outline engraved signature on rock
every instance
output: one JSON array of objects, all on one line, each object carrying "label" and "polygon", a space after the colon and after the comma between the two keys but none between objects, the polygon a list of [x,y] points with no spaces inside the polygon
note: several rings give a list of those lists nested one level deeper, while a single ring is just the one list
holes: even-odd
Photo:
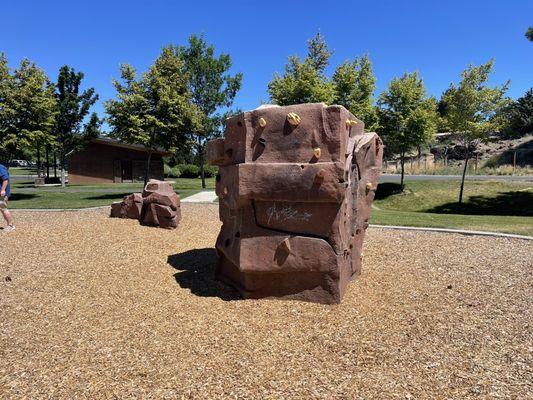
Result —
[{"label": "engraved signature on rock", "polygon": [[278,208],[275,202],[272,206],[267,209],[266,213],[268,217],[268,223],[270,223],[272,219],[282,222],[288,220],[296,220],[307,221],[311,218],[312,214],[304,211],[302,212],[296,210],[290,206],[285,205]]}]

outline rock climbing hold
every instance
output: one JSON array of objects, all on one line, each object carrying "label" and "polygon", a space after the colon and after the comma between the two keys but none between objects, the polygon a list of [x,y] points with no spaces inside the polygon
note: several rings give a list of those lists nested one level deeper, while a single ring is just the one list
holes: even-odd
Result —
[{"label": "rock climbing hold", "polygon": [[259,126],[261,127],[265,127],[266,125],[266,121],[265,119],[261,117],[258,122],[259,122]]},{"label": "rock climbing hold", "polygon": [[366,187],[367,191],[368,191],[372,190],[373,186],[372,182],[367,182]]},{"label": "rock climbing hold", "polygon": [[226,187],[224,187],[223,192],[224,195],[227,195],[228,193],[228,188]]},{"label": "rock climbing hold", "polygon": [[357,124],[358,122],[357,120],[353,120],[350,119],[346,120],[346,125],[349,127]]},{"label": "rock climbing hold", "polygon": [[278,246],[280,249],[286,251],[290,255],[291,249],[289,238],[287,238],[283,240]]},{"label": "rock climbing hold", "polygon": [[287,118],[288,121],[291,125],[296,126],[301,122],[301,118],[295,113],[291,112],[292,113],[288,113]]},{"label": "rock climbing hold", "polygon": [[319,159],[321,155],[321,149],[317,147],[313,149],[313,153],[315,158]]}]

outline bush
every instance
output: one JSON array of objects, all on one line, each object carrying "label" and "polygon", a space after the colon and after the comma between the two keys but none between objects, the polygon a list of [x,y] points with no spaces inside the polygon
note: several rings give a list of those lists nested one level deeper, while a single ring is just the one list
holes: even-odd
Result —
[{"label": "bush", "polygon": [[205,178],[210,178],[214,177],[218,173],[218,169],[216,166],[204,165],[204,174]]},{"label": "bush", "polygon": [[183,165],[178,165],[175,167],[179,168],[180,172],[180,177],[185,178],[198,178],[199,174],[199,169],[196,165],[190,164],[187,164]]},{"label": "bush", "polygon": [[179,170],[178,166],[171,167],[165,164],[164,167],[164,177],[169,178],[176,178],[180,177],[181,173],[180,168]]}]

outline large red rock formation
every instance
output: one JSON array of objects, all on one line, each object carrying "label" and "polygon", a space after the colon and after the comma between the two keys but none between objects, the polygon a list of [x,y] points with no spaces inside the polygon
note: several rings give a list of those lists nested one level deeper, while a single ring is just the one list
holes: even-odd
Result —
[{"label": "large red rock formation", "polygon": [[223,224],[216,243],[218,258],[216,270],[218,278],[232,284],[247,298],[280,297],[327,303],[340,303],[348,283],[361,271],[362,245],[381,168],[383,145],[376,133],[364,133],[364,124],[341,106],[326,106],[322,104],[303,104],[283,107],[269,106],[244,113],[227,120],[224,138],[209,142],[206,151],[209,164],[220,166],[215,190],[220,199],[220,218]]},{"label": "large red rock formation", "polygon": [[177,227],[181,218],[180,199],[173,189],[171,183],[157,180],[150,180],[145,187],[142,193],[135,193],[126,197],[120,202],[116,202],[111,205],[111,217],[128,218],[139,219],[142,224],[170,229],[173,229]]}]

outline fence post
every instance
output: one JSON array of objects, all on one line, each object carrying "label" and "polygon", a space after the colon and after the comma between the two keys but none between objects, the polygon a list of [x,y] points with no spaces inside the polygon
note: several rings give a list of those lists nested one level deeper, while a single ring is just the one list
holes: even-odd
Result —
[{"label": "fence post", "polygon": [[513,174],[512,172],[513,176],[515,174],[516,164],[516,155],[517,151],[515,150],[513,154]]},{"label": "fence post", "polygon": [[478,164],[478,154],[476,154],[475,157],[474,170],[474,174],[477,174]]}]

